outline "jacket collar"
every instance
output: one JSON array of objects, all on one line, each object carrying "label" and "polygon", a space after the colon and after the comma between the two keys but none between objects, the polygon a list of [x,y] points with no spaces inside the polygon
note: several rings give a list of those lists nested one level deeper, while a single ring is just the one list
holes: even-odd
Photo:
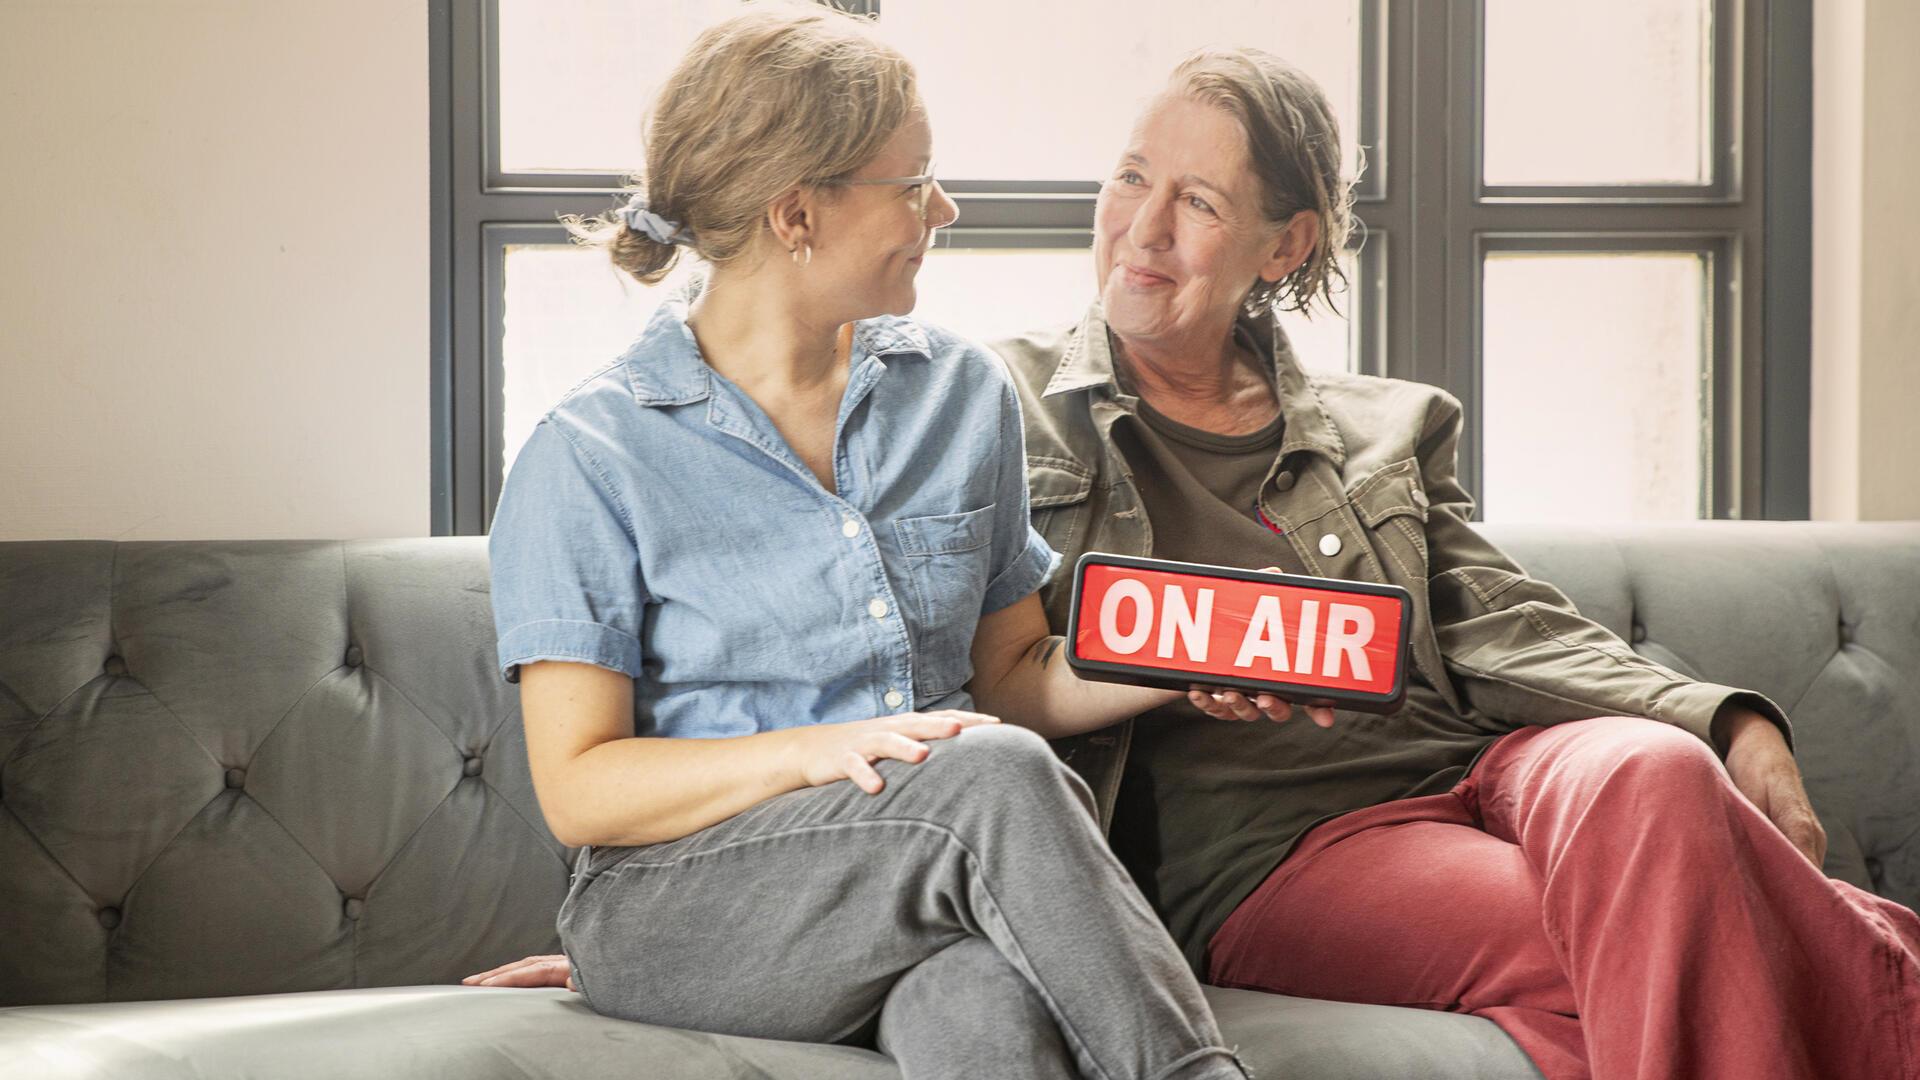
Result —
[{"label": "jacket collar", "polygon": [[[1284,437],[1279,456],[1302,449],[1326,456],[1336,469],[1344,466],[1345,448],[1338,431],[1328,416],[1311,378],[1300,367],[1290,342],[1272,309],[1257,316],[1240,315],[1239,324],[1256,341],[1269,342],[1275,385],[1283,418]],[[1130,407],[1133,400],[1122,392],[1115,376],[1111,338],[1100,301],[1093,301],[1081,322],[1069,336],[1060,361],[1042,393],[1042,398],[1088,389],[1110,401],[1125,401]]]},{"label": "jacket collar", "polygon": [[[642,406],[682,405],[706,399],[712,394],[712,370],[701,357],[696,339],[687,321],[689,308],[704,286],[704,277],[696,274],[689,282],[665,297],[641,334],[621,356],[635,401]],[[872,357],[903,356],[931,359],[931,345],[922,327],[909,319],[884,316],[855,322],[854,365],[861,354]]]}]

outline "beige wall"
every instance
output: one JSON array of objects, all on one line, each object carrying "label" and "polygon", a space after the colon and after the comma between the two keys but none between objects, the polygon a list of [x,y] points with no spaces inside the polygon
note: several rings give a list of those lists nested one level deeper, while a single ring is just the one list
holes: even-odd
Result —
[{"label": "beige wall", "polygon": [[394,537],[429,533],[429,235],[426,5],[379,0],[199,0],[0,0],[0,137],[6,181],[0,204],[0,538]]},{"label": "beige wall", "polygon": [[1920,44],[1920,7],[1909,0],[1824,0],[1815,6],[1814,319],[1812,514],[1819,519],[1920,519],[1920,325],[1920,132],[1912,104],[1920,99],[1920,67],[1912,60]]}]

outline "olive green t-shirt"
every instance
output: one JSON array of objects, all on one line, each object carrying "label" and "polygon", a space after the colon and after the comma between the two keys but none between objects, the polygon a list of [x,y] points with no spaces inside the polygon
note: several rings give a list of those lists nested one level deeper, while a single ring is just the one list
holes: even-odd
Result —
[{"label": "olive green t-shirt", "polygon": [[[1410,672],[1406,705],[1390,717],[1338,709],[1333,729],[1316,727],[1301,710],[1285,723],[1215,720],[1182,700],[1137,718],[1110,830],[1112,845],[1201,978],[1206,978],[1206,943],[1233,910],[1283,858],[1303,832],[1322,819],[1390,800],[1447,791],[1497,733],[1480,730],[1451,715],[1436,692]],[[1115,422],[1113,439],[1133,471],[1152,529],[1155,558],[1306,574],[1287,541],[1260,521],[1254,500],[1273,465],[1284,435],[1279,417],[1261,431],[1239,436],[1219,436],[1166,419],[1142,401],[1133,416]]]}]

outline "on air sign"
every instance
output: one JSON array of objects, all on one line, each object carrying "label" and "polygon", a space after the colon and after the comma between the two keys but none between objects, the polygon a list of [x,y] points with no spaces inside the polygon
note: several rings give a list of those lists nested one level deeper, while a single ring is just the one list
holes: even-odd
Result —
[{"label": "on air sign", "polygon": [[1083,678],[1184,689],[1196,683],[1277,694],[1301,704],[1323,703],[1374,712],[1393,711],[1404,698],[1409,595],[1399,587],[1088,552],[1076,566],[1069,630],[1069,662]]}]

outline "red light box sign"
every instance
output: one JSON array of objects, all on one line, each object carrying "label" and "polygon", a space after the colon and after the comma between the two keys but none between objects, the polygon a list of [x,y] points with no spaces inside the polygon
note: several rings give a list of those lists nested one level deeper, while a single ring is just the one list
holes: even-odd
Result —
[{"label": "red light box sign", "polygon": [[1370,711],[1390,711],[1403,701],[1409,595],[1395,586],[1091,553],[1076,565],[1069,631],[1069,660],[1081,677],[1183,689],[1196,683],[1278,694],[1298,703],[1323,703]]}]

